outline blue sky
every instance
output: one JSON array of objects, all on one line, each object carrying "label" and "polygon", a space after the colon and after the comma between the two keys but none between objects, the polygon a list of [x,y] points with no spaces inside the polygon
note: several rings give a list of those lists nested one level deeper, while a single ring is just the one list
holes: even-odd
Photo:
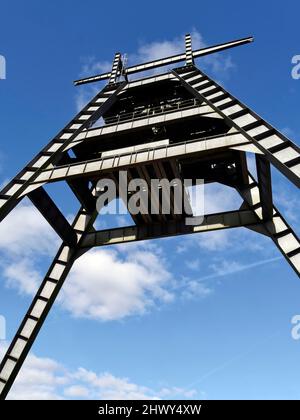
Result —
[{"label": "blue sky", "polygon": [[[300,342],[291,338],[291,318],[300,312],[300,281],[269,239],[243,229],[210,233],[96,250],[85,255],[73,269],[57,302],[38,337],[24,370],[10,397],[31,398],[222,398],[300,398],[299,372]],[[1,5],[0,52],[7,61],[7,79],[0,82],[0,184],[5,183],[73,117],[79,104],[87,100],[95,88],[73,87],[72,80],[103,70],[117,51],[127,53],[131,62],[183,49],[183,35],[188,31],[194,33],[194,43],[215,44],[251,35],[255,36],[255,43],[221,53],[213,58],[198,60],[196,64],[298,144],[300,137],[299,115],[300,81],[291,78],[292,57],[300,52],[298,22],[300,7],[296,1],[269,5],[255,0],[248,4],[237,1],[206,3],[191,1],[178,4],[153,0],[150,4],[133,1],[126,5],[120,1],[107,6],[96,1],[54,1],[46,3],[30,1],[3,1]],[[32,294],[47,268],[59,242],[35,209],[25,200],[0,227],[0,313],[7,318],[7,341],[11,339],[31,300]],[[275,203],[294,227],[299,230],[299,196],[295,188],[274,170],[273,174]],[[241,199],[230,190],[215,186],[207,188],[206,211],[211,212],[237,208]],[[75,200],[66,188],[55,186],[47,190],[57,197],[57,204],[70,216],[76,212]],[[7,344],[0,340],[0,352]]]}]

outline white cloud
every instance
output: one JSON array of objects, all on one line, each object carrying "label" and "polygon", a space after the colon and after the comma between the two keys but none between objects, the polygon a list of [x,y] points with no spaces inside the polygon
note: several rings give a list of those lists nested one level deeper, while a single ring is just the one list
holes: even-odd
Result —
[{"label": "white cloud", "polygon": [[[110,71],[112,63],[108,61],[96,61],[96,58],[91,56],[87,57],[81,57],[82,64],[83,62],[80,77],[81,78],[87,77],[93,75]],[[92,98],[94,96],[99,92],[99,87],[96,85],[88,85],[82,86],[76,88],[75,100],[76,106],[76,110],[79,112]]]},{"label": "white cloud", "polygon": [[[52,359],[39,357],[30,353],[27,358],[8,396],[8,399],[33,400],[88,399],[93,399],[97,400],[106,399],[123,399],[127,400],[134,399],[154,399],[156,400],[166,398],[194,398],[198,395],[196,389],[187,389],[172,386],[154,389],[134,383],[128,378],[118,377],[108,372],[99,373],[80,367],[74,370],[69,369],[56,361]],[[0,352],[0,358],[4,353],[3,346]]]},{"label": "white cloud", "polygon": [[228,187],[221,184],[215,183],[210,184],[205,184],[204,189],[204,203],[205,213],[207,214],[220,212],[234,210],[238,209],[242,203],[242,199],[234,188]]},{"label": "white cloud", "polygon": [[128,255],[122,254],[116,250],[99,249],[91,251],[81,257],[75,264],[70,274],[69,280],[64,286],[61,297],[61,305],[77,317],[84,317],[102,320],[114,320],[123,318],[131,315],[142,314],[154,306],[172,301],[175,297],[168,289],[172,281],[172,277],[165,267],[163,262],[154,253],[147,251],[136,251]]},{"label": "white cloud", "polygon": [[[60,306],[74,316],[106,321],[122,319],[129,316],[144,314],[162,305],[171,303],[178,299],[202,298],[207,296],[213,291],[206,285],[194,279],[188,279],[178,288],[179,281],[174,276],[164,257],[164,249],[155,242],[144,242],[140,243],[124,244],[111,248],[93,249],[77,260],[59,297]],[[3,257],[2,272],[7,286],[26,294],[33,294],[43,276],[38,269],[41,258],[52,254],[58,241],[56,236],[42,217],[32,206],[25,202],[16,208],[13,213],[0,225],[0,248]],[[181,241],[181,246],[193,244],[207,251],[226,250],[237,245],[253,249],[255,241],[246,240],[242,231],[224,231],[195,234]],[[212,212],[224,209],[237,201],[237,197],[232,194],[232,190],[217,186],[207,195],[206,208]],[[245,268],[237,263],[233,266],[227,267],[226,262],[211,266],[212,274],[207,278],[226,275],[226,271],[231,272],[241,271]],[[197,270],[200,265],[200,259],[188,260],[184,263],[192,270]]]},{"label": "white cloud", "polygon": [[239,272],[247,270],[260,266],[273,263],[282,259],[284,257],[278,256],[277,257],[269,258],[258,261],[252,262],[254,263],[245,264],[232,260],[226,260],[224,259],[210,265],[210,267],[214,273],[209,275],[202,278],[201,281],[208,279],[216,278],[225,276]]},{"label": "white cloud", "polygon": [[231,242],[230,239],[230,234],[232,234],[232,231],[222,230],[218,230],[220,231],[205,232],[200,234],[196,236],[194,240],[196,240],[199,247],[202,249],[209,251],[219,251],[227,249]]},{"label": "white cloud", "polygon": [[146,399],[160,399],[159,392],[155,392],[149,388],[132,383],[128,378],[120,378],[115,376],[110,373],[96,374],[95,372],[89,371],[83,368],[79,368],[75,374],[73,375],[74,379],[78,380],[88,386],[91,392],[91,397],[111,400],[122,399],[131,399],[135,400]]},{"label": "white cloud", "polygon": [[185,261],[185,265],[191,270],[198,270],[201,264],[200,263],[200,259],[198,258],[194,259],[189,259]]},{"label": "white cloud", "polygon": [[242,270],[244,267],[240,262],[227,260],[223,260],[217,264],[211,264],[210,266],[213,270],[217,276],[223,276],[237,272]]},{"label": "white cloud", "polygon": [[37,291],[38,285],[41,280],[41,275],[39,271],[35,269],[35,262],[31,259],[27,258],[23,258],[19,260],[5,260],[1,262],[2,270],[2,274],[6,281],[6,287],[17,289],[21,293],[32,295]]},{"label": "white cloud", "polygon": [[111,70],[112,63],[108,61],[98,61],[100,62],[95,61],[95,57],[94,56],[86,57],[82,58],[83,65],[81,75],[82,77],[89,76],[92,74],[107,72]]},{"label": "white cloud", "polygon": [[[111,250],[103,249],[93,250],[79,258],[70,273],[70,277],[59,297],[59,301],[62,307],[77,317],[85,317],[103,320],[113,320],[136,314],[142,314],[159,304],[171,302],[175,296],[167,290],[172,282],[172,277],[165,265],[165,261],[156,254],[151,247],[137,244],[130,253],[126,254],[128,247]],[[25,202],[19,205],[0,225],[0,243],[2,275],[6,282],[6,286],[16,289],[21,293],[34,294],[43,277],[38,268],[42,258],[53,255],[59,241],[47,223],[32,205]]]},{"label": "white cloud", "polygon": [[67,397],[76,398],[74,399],[86,398],[84,397],[88,398],[89,396],[89,390],[87,387],[78,385],[73,385],[69,387],[67,387],[64,391],[64,395]]},{"label": "white cloud", "polygon": [[213,293],[213,289],[204,284],[202,281],[196,280],[190,280],[188,281],[187,281],[183,288],[181,295],[183,299],[192,300],[190,299],[195,299],[204,298],[212,294]]},{"label": "white cloud", "polygon": [[64,398],[60,394],[60,386],[70,381],[69,380],[63,367],[58,363],[51,359],[45,358],[40,358],[32,354],[29,354],[8,396],[8,399],[33,400],[37,399],[42,400],[55,400]]},{"label": "white cloud", "polygon": [[[169,56],[185,52],[185,48],[184,33],[180,36],[176,37],[171,40],[164,40],[148,42],[144,42],[140,44],[136,52],[128,54],[128,61],[127,66],[138,64]],[[230,72],[235,66],[230,56],[218,53],[211,55],[202,57],[199,61],[199,66],[205,70],[209,70],[220,79],[226,79]],[[80,77],[86,77],[110,71],[112,65],[112,61],[99,61],[94,57],[82,57],[81,61],[83,62],[82,68],[80,73]],[[98,92],[99,88],[91,85],[77,87],[75,99],[77,111],[81,110],[94,95]],[[199,31],[193,29],[191,32],[193,49],[205,48],[208,44],[204,41],[203,37]],[[163,67],[143,73],[144,76],[139,73],[130,78],[136,78],[144,77],[148,74],[162,73],[169,70],[169,68]]]},{"label": "white cloud", "polygon": [[99,90],[93,86],[89,86],[89,87],[78,88],[76,92],[75,98],[76,110],[78,112],[82,110],[87,104],[96,94]]},{"label": "white cloud", "polygon": [[[198,392],[194,389],[186,390],[183,388],[178,387],[175,387],[171,388],[164,388],[160,391],[160,395],[168,399],[170,398],[174,398],[175,395],[182,395],[187,399],[191,399],[197,395],[198,395]],[[201,395],[203,395],[203,392],[201,392]]]},{"label": "white cloud", "polygon": [[[176,37],[172,40],[155,41],[148,43],[143,43],[139,46],[138,51],[136,54],[129,55],[130,64],[135,64],[149,61],[166,57],[182,53],[185,51],[185,47],[184,34],[180,36]],[[204,48],[206,45],[201,34],[197,31],[193,30],[191,34],[192,38],[192,44],[194,49]]]},{"label": "white cloud", "polygon": [[[180,36],[176,37],[172,40],[155,41],[148,43],[144,43],[138,48],[138,52],[135,54],[129,55],[129,59],[130,65],[141,63],[174,55],[183,53],[185,50],[184,33]],[[202,68],[211,70],[217,76],[222,78],[227,77],[229,71],[235,67],[235,66],[230,56],[222,56],[222,53],[218,53],[202,57],[199,61],[199,66]],[[192,42],[192,46],[193,50],[203,48],[208,46],[208,44],[204,39],[201,33],[195,29],[191,30]],[[160,68],[154,72],[166,71],[166,68]]]},{"label": "white cloud", "polygon": [[52,251],[57,242],[56,234],[52,230],[44,218],[32,205],[25,201],[17,206],[0,224],[0,251],[11,256],[31,256],[37,253],[47,255]]},{"label": "white cloud", "polygon": [[[145,242],[126,244],[107,249],[94,249],[80,257],[75,263],[63,288],[58,298],[61,307],[76,317],[90,318],[103,321],[116,320],[135,315],[141,315],[163,305],[172,303],[177,297],[174,292],[176,288],[176,280],[170,271],[164,256],[163,248],[157,243]],[[0,243],[2,275],[5,281],[6,286],[14,289],[22,294],[33,295],[36,291],[43,278],[43,273],[40,272],[41,262],[53,255],[58,244],[59,240],[56,235],[32,205],[24,202],[15,209],[4,221],[0,226]],[[187,283],[187,297],[192,286]]]},{"label": "white cloud", "polygon": [[0,266],[2,270],[2,274],[6,282],[6,286],[17,289],[20,293],[33,294],[37,289],[37,287],[42,278],[37,267],[41,258],[53,253],[59,242],[58,237],[38,211],[30,204],[25,200],[16,207],[0,224],[0,247],[1,255]]}]

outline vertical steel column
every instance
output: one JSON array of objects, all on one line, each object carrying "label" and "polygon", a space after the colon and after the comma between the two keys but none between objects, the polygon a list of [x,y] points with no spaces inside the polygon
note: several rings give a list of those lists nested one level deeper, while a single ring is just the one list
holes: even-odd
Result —
[{"label": "vertical steel column", "polygon": [[257,169],[258,183],[260,194],[260,198],[262,209],[262,217],[264,221],[272,220],[273,214],[273,205],[272,194],[271,173],[270,164],[268,160],[262,155],[256,154],[256,163]]},{"label": "vertical steel column", "polygon": [[194,65],[194,61],[192,47],[192,41],[191,36],[190,34],[186,34],[185,36],[185,40],[186,58],[186,64],[187,66],[192,65]]},{"label": "vertical steel column", "polygon": [[118,72],[121,71],[122,67],[121,55],[118,51],[115,55],[112,67],[111,74],[109,80],[109,84],[113,84],[116,83],[118,75]]}]

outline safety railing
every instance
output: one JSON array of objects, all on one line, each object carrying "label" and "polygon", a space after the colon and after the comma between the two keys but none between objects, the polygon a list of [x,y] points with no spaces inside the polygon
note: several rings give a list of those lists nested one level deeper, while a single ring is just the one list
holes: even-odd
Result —
[{"label": "safety railing", "polygon": [[123,113],[113,116],[105,118],[105,125],[114,125],[123,122],[130,121],[143,118],[147,118],[149,116],[159,115],[164,113],[173,112],[177,110],[185,109],[194,107],[200,104],[200,101],[196,98],[192,98],[190,99],[178,102],[162,104],[162,105],[154,107],[149,107],[138,110],[128,113]]}]

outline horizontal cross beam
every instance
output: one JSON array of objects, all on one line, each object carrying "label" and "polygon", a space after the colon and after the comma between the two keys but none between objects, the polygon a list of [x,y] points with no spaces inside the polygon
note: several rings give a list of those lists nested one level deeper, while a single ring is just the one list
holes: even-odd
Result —
[{"label": "horizontal cross beam", "polygon": [[[129,67],[124,70],[124,75],[128,76],[128,75],[156,68],[163,66],[174,64],[186,60],[186,52],[181,54],[175,55],[160,59]],[[214,46],[198,49],[193,51],[192,54],[193,59],[201,57],[210,54],[218,52],[248,43],[252,42],[255,39],[252,37],[248,37],[229,42],[220,44]],[[107,72],[105,73],[99,74],[91,77],[80,79],[74,81],[74,85],[80,85],[84,84],[91,83],[103,80],[110,79],[111,75],[111,72]],[[120,70],[117,75],[121,75]]]},{"label": "horizontal cross beam", "polygon": [[[81,248],[88,248],[136,241],[188,234],[203,232],[222,229],[254,225],[257,225],[257,218],[253,210],[239,210],[202,216],[204,220],[200,220],[198,224],[192,225],[187,225],[182,221],[171,221],[163,223],[154,223],[150,225],[132,226],[98,231],[84,234],[81,244]],[[198,218],[194,217],[195,223],[197,223]]]},{"label": "horizontal cross beam", "polygon": [[214,136],[210,138],[203,138],[181,143],[177,143],[134,151],[130,151],[126,153],[114,155],[87,161],[78,162],[71,165],[67,165],[45,170],[39,175],[35,181],[36,184],[55,182],[63,180],[69,180],[77,177],[86,176],[100,176],[104,173],[109,172],[112,170],[117,170],[161,160],[167,160],[171,158],[188,157],[214,149],[218,150],[223,148],[227,149],[249,144],[249,142],[239,133],[232,133],[227,135]]}]

